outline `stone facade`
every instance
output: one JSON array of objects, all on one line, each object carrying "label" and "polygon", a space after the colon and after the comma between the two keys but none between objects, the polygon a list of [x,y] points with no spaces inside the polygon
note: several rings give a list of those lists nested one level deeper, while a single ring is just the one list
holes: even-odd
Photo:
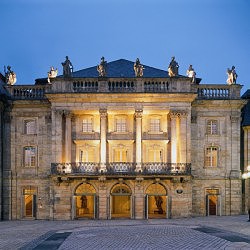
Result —
[{"label": "stone facade", "polygon": [[8,106],[4,112],[4,138],[2,182],[4,192],[0,195],[2,199],[2,219],[48,219],[53,220],[90,218],[101,219],[124,218],[138,219],[149,218],[173,218],[193,216],[220,215],[233,215],[242,213],[242,203],[240,161],[240,125],[241,109],[246,102],[240,98],[241,85],[204,85],[192,84],[189,78],[181,76],[175,77],[108,77],[77,77],[73,74],[72,78],[57,77],[51,80],[51,84],[44,84],[42,80],[35,85],[25,86],[18,85],[5,87],[9,94]]}]

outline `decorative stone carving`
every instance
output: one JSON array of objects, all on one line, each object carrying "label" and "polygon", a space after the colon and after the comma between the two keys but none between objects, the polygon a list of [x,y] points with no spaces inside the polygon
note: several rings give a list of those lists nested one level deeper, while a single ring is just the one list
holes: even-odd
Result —
[{"label": "decorative stone carving", "polygon": [[231,66],[233,67],[230,69],[228,67],[227,71],[228,79],[227,77],[227,82],[229,85],[236,84],[236,81],[238,76],[235,70],[235,66]]},{"label": "decorative stone carving", "polygon": [[170,119],[180,118],[183,117],[187,117],[187,112],[185,111],[179,110],[175,110],[177,111],[170,111],[169,116],[170,114]]},{"label": "decorative stone carving", "polygon": [[196,83],[196,73],[193,68],[192,65],[190,65],[186,73],[189,78],[191,78],[191,82],[194,83]]},{"label": "decorative stone carving", "polygon": [[137,58],[135,64],[134,62],[134,66],[135,76],[137,77],[141,77],[143,76],[143,72],[144,68],[142,64],[140,62],[139,58]]},{"label": "decorative stone carving", "polygon": [[50,71],[48,73],[48,80],[47,78],[48,83],[52,83],[50,81],[50,79],[55,78],[56,78],[58,73],[58,69],[56,69],[58,68],[54,69],[53,65],[51,68],[50,66]]},{"label": "decorative stone carving", "polygon": [[14,85],[15,84],[17,80],[15,72],[11,70],[11,66],[7,66],[7,71],[6,73],[6,69],[4,66],[5,77],[6,81],[5,79],[6,84],[10,85]]},{"label": "decorative stone carving", "polygon": [[168,73],[170,77],[178,76],[179,74],[178,75],[179,64],[175,61],[175,57],[173,56],[170,63],[168,67]]},{"label": "decorative stone carving", "polygon": [[134,116],[137,120],[137,118],[142,118],[143,112],[143,110],[141,109],[136,109],[135,112]]},{"label": "decorative stone carving", "polygon": [[66,60],[62,63],[63,69],[63,76],[66,77],[71,77],[73,72],[73,66],[71,62],[68,57],[69,56],[66,56]]},{"label": "decorative stone carving", "polygon": [[106,62],[104,57],[101,58],[101,63],[97,66],[97,70],[99,74],[100,77],[105,77],[107,73],[106,70],[107,66],[107,62]]},{"label": "decorative stone carving", "polygon": [[102,118],[106,118],[107,116],[107,109],[100,109],[99,111],[101,119]]}]

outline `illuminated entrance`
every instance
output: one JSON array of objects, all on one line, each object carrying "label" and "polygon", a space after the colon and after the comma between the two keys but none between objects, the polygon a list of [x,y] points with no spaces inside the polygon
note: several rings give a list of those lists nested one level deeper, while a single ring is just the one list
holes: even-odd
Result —
[{"label": "illuminated entrance", "polygon": [[206,210],[206,214],[207,216],[216,215],[220,216],[221,214],[221,197],[219,193],[219,189],[207,189],[206,192],[206,203],[207,207]]},{"label": "illuminated entrance", "polygon": [[36,194],[35,196],[36,190],[30,187],[29,189],[23,189],[23,205],[24,203],[23,210],[23,217],[26,218],[35,218],[36,216]]},{"label": "illuminated entrance", "polygon": [[110,206],[110,218],[131,218],[132,216],[131,211],[131,192],[128,186],[124,184],[119,184],[115,186],[114,186],[112,190],[111,189]]},{"label": "illuminated entrance", "polygon": [[92,219],[96,218],[96,193],[95,189],[92,185],[87,183],[82,183],[84,184],[79,185],[76,190],[73,199],[74,209],[73,209],[75,213],[74,216],[76,218],[92,218]]},{"label": "illuminated entrance", "polygon": [[165,188],[160,184],[156,183],[157,184],[152,184],[148,187],[146,191],[145,204],[145,217],[146,219],[159,218],[168,218],[169,214],[168,209],[169,209],[167,192]]}]

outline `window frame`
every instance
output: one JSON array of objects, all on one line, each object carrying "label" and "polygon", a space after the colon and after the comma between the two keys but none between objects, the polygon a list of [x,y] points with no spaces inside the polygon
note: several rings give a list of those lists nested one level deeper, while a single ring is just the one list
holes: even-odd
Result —
[{"label": "window frame", "polygon": [[[206,146],[205,149],[205,153],[204,164],[205,168],[217,168],[219,165],[219,147],[214,145],[209,145],[211,146]],[[216,151],[216,155],[213,154],[213,149],[215,153]],[[216,161],[216,164],[213,164],[214,160]],[[208,152],[208,149],[210,149],[210,152]],[[215,155],[215,159],[213,159],[214,157]],[[209,163],[209,164],[206,163],[210,162]],[[208,160],[209,158],[209,162]]]},{"label": "window frame", "polygon": [[[81,120],[81,132],[84,133],[94,133],[94,121],[93,116],[84,116]],[[87,122],[86,125],[87,123],[87,129],[88,130],[84,131],[84,120],[88,121]],[[91,124],[91,126],[89,129],[89,124]]]},{"label": "window frame", "polygon": [[[37,166],[37,147],[35,146],[24,146],[23,149],[23,166],[26,168],[33,168]],[[26,153],[26,149],[30,148],[28,149],[34,149],[35,153],[34,151],[34,155],[27,155]],[[29,157],[29,159],[26,159],[26,157]],[[32,161],[32,159],[34,156],[34,160]],[[32,165],[32,163],[33,161],[34,163],[34,165]],[[27,163],[29,164],[26,164]]]},{"label": "window frame", "polygon": [[[126,115],[116,115],[114,121],[115,125],[114,123],[114,127],[115,133],[121,134],[128,133],[128,120]],[[121,122],[119,126],[121,129],[118,130],[118,121],[120,120],[124,120],[124,122]]]},{"label": "window frame", "polygon": [[[206,135],[219,135],[219,121],[216,119],[207,119],[206,122]],[[214,132],[213,133],[214,129],[214,127],[216,131]],[[214,125],[213,123],[214,121]]]},{"label": "window frame", "polygon": [[[162,128],[162,116],[160,115],[150,115],[148,119],[148,133],[151,134],[161,134],[163,133]],[[156,120],[158,121],[158,129],[156,130],[151,128],[155,127],[154,126],[153,121],[157,121]]]},{"label": "window frame", "polygon": [[[33,118],[25,118],[23,121],[23,134],[28,135],[37,135],[37,129],[38,131],[37,123],[37,119]],[[27,130],[31,129],[27,127],[27,124],[30,122],[34,122],[34,132],[30,132]]]}]

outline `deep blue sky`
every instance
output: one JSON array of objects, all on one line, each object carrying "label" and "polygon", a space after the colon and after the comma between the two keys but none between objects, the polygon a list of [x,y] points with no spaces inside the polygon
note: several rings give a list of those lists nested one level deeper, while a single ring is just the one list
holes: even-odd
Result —
[{"label": "deep blue sky", "polygon": [[202,83],[226,83],[226,69],[234,64],[238,75],[238,83],[245,85],[242,93],[250,87],[250,18],[250,0],[245,0],[104,0],[0,0],[1,43],[0,70],[3,74],[3,65],[11,65],[17,76],[17,84],[33,84],[36,78],[46,77],[50,66],[57,67],[62,74],[61,62],[65,61],[65,56],[68,55],[76,70],[97,65],[103,55],[108,62],[122,58],[134,61],[138,56],[143,64],[166,70],[172,56],[175,56],[180,66],[179,73],[184,75],[189,64],[193,64],[198,77],[202,78]]}]

